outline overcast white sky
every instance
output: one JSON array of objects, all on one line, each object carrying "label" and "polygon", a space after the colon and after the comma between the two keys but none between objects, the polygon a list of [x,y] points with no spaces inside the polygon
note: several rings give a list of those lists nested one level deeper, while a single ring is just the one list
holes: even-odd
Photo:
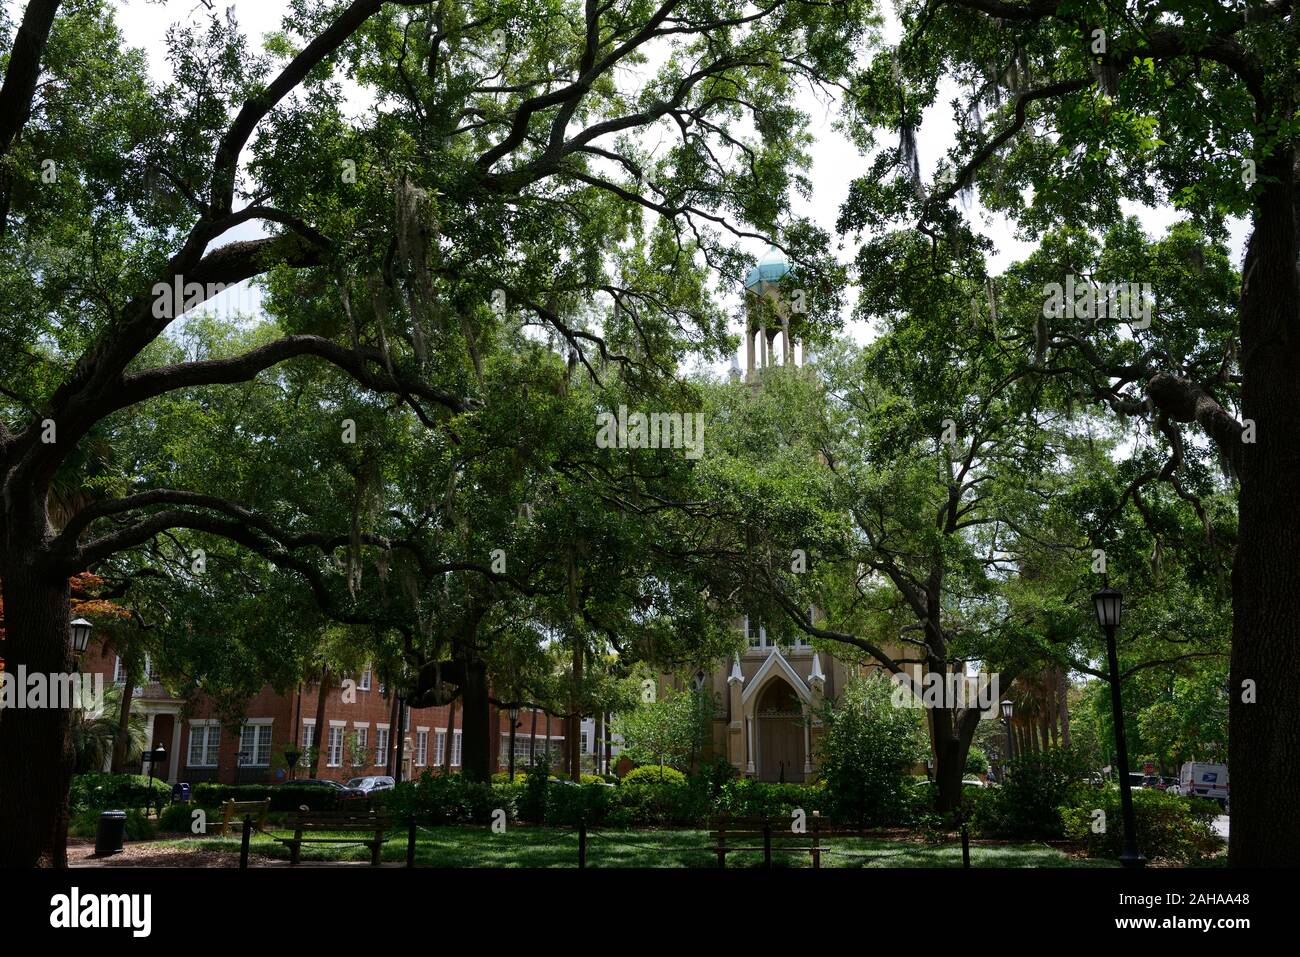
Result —
[{"label": "overcast white sky", "polygon": [[[824,104],[807,91],[799,103],[812,118],[812,131],[817,140],[812,169],[813,194],[809,200],[796,199],[796,210],[814,219],[834,236],[836,219],[852,178],[866,168],[867,161],[848,140],[835,130],[836,106]],[[165,58],[165,34],[170,25],[206,17],[205,5],[197,0],[116,0],[119,20],[128,43],[146,50],[154,77],[163,82],[171,74]],[[942,91],[936,108],[928,112],[917,137],[922,175],[930,177],[956,131],[948,104],[952,94]],[[258,45],[264,34],[278,29],[289,5],[287,0],[212,0],[218,12],[232,8],[241,27]],[[1004,219],[991,219],[977,206],[974,212],[983,232],[994,241],[996,248],[991,265],[995,272],[1029,253],[1032,245],[1018,241]],[[1172,208],[1146,209],[1131,207],[1129,211],[1139,213],[1150,235],[1159,235],[1177,218]],[[249,293],[233,290],[211,304],[219,309],[250,301]],[[1246,233],[1245,224],[1237,223],[1232,232],[1232,248],[1240,261]],[[896,42],[900,29],[889,5],[884,35],[888,42]],[[370,103],[353,89],[347,100],[352,112],[363,111]],[[222,242],[256,235],[256,226],[226,234]],[[849,332],[860,341],[871,334],[865,327],[853,325]],[[848,240],[838,255],[844,261],[853,254]],[[765,247],[755,242],[753,252],[759,256]]]}]

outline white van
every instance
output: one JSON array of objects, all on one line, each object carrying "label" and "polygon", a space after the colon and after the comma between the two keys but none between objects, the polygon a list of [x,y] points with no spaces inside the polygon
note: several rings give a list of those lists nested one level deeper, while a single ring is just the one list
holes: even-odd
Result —
[{"label": "white van", "polygon": [[1213,764],[1194,762],[1186,762],[1181,766],[1178,791],[1181,796],[1193,796],[1215,800],[1226,807],[1229,797],[1229,780],[1228,767],[1223,764]]}]

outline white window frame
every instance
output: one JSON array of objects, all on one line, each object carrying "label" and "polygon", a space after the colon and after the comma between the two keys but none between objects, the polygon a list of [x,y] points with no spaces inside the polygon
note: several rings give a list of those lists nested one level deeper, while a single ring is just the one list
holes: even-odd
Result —
[{"label": "white window frame", "polygon": [[368,735],[369,723],[354,722],[353,728],[356,739],[358,753],[351,754],[351,767],[356,768],[366,767],[364,760],[358,761],[358,755],[367,755],[369,748],[369,739]]},{"label": "white window frame", "polygon": [[430,732],[429,727],[418,727],[416,731],[415,766],[422,767],[427,766],[428,752],[428,747]]},{"label": "white window frame", "polygon": [[387,754],[391,741],[390,724],[376,724],[375,755],[376,755],[375,766],[382,767],[387,767]]},{"label": "white window frame", "polygon": [[434,765],[439,767],[443,766],[446,755],[446,736],[447,728],[434,728]]},{"label": "white window frame", "polygon": [[[241,763],[237,763],[237,767],[265,768],[270,766],[270,759],[273,740],[273,718],[249,718],[241,725],[238,745],[239,751],[244,751],[244,738],[245,730],[252,728],[258,729],[254,737],[251,759]],[[267,728],[265,745],[263,748],[261,728]]]},{"label": "white window frame", "polygon": [[462,733],[459,729],[454,732],[452,743],[451,761],[450,763],[452,767],[457,767],[461,766],[462,750]]},{"label": "white window frame", "polygon": [[303,718],[302,727],[299,766],[305,768],[310,766],[309,752],[315,745],[315,718]]},{"label": "white window frame", "polygon": [[343,755],[346,729],[346,722],[331,720],[329,723],[326,752],[326,767],[341,767]]},{"label": "white window frame", "polygon": [[[190,728],[190,737],[187,748],[186,759],[186,766],[193,768],[214,768],[218,766],[221,733],[220,722],[216,719],[194,719],[189,722]],[[202,762],[197,763],[193,760],[194,752],[195,732],[201,728],[203,732]],[[215,730],[215,744],[213,740],[213,730]]]},{"label": "white window frame", "polygon": [[366,691],[370,691],[372,683],[372,668],[368,665],[362,672],[358,684],[359,690]]}]

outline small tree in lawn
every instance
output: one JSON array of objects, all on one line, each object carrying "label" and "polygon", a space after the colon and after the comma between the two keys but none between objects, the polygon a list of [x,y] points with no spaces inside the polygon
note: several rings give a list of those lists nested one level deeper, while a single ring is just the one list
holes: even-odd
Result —
[{"label": "small tree in lawn", "polygon": [[700,753],[709,735],[712,712],[711,694],[705,690],[674,693],[620,715],[614,726],[623,739],[623,753],[631,760],[640,764],[657,764],[662,772],[665,765],[689,772],[691,763]]}]

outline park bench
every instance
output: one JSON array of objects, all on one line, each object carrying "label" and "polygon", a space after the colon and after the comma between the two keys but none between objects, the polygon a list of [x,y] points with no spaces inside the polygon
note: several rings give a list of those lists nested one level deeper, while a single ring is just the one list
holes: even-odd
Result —
[{"label": "park bench", "polygon": [[[791,818],[716,818],[712,826],[713,850],[718,856],[718,867],[726,867],[726,854],[742,851],[764,852],[763,866],[771,869],[773,852],[810,853],[813,869],[820,869],[822,853],[834,853],[853,858],[879,858],[879,852],[830,847],[837,841],[871,836],[872,831],[835,825],[822,819],[819,812],[814,811],[805,819],[805,828],[802,834],[793,830]],[[962,867],[970,868],[968,829],[963,822],[961,829]]]},{"label": "park bench", "polygon": [[[393,827],[389,818],[364,811],[311,811],[301,809],[290,814],[284,825],[286,830],[293,830],[293,837],[275,837],[275,841],[288,845],[291,850],[291,866],[299,864],[301,848],[304,843],[325,844],[337,846],[362,845],[371,848],[371,866],[379,866],[382,846],[389,840],[387,832]],[[325,834],[325,832],[338,832],[357,834],[370,834],[368,838],[359,837],[355,839]],[[314,833],[325,836],[304,836]]]},{"label": "park bench", "polygon": [[793,831],[789,819],[745,818],[721,817],[714,819],[711,831],[719,868],[725,868],[727,854],[739,852],[763,852],[763,867],[771,868],[773,851],[811,854],[814,868],[820,868],[821,840],[826,833],[816,812],[807,818],[806,830],[802,833]]},{"label": "park bench", "polygon": [[218,832],[221,836],[225,836],[232,822],[237,826],[242,826],[245,817],[254,817],[256,830],[264,830],[270,806],[270,798],[259,801],[242,801],[227,800],[221,805],[222,813],[221,823]]}]

